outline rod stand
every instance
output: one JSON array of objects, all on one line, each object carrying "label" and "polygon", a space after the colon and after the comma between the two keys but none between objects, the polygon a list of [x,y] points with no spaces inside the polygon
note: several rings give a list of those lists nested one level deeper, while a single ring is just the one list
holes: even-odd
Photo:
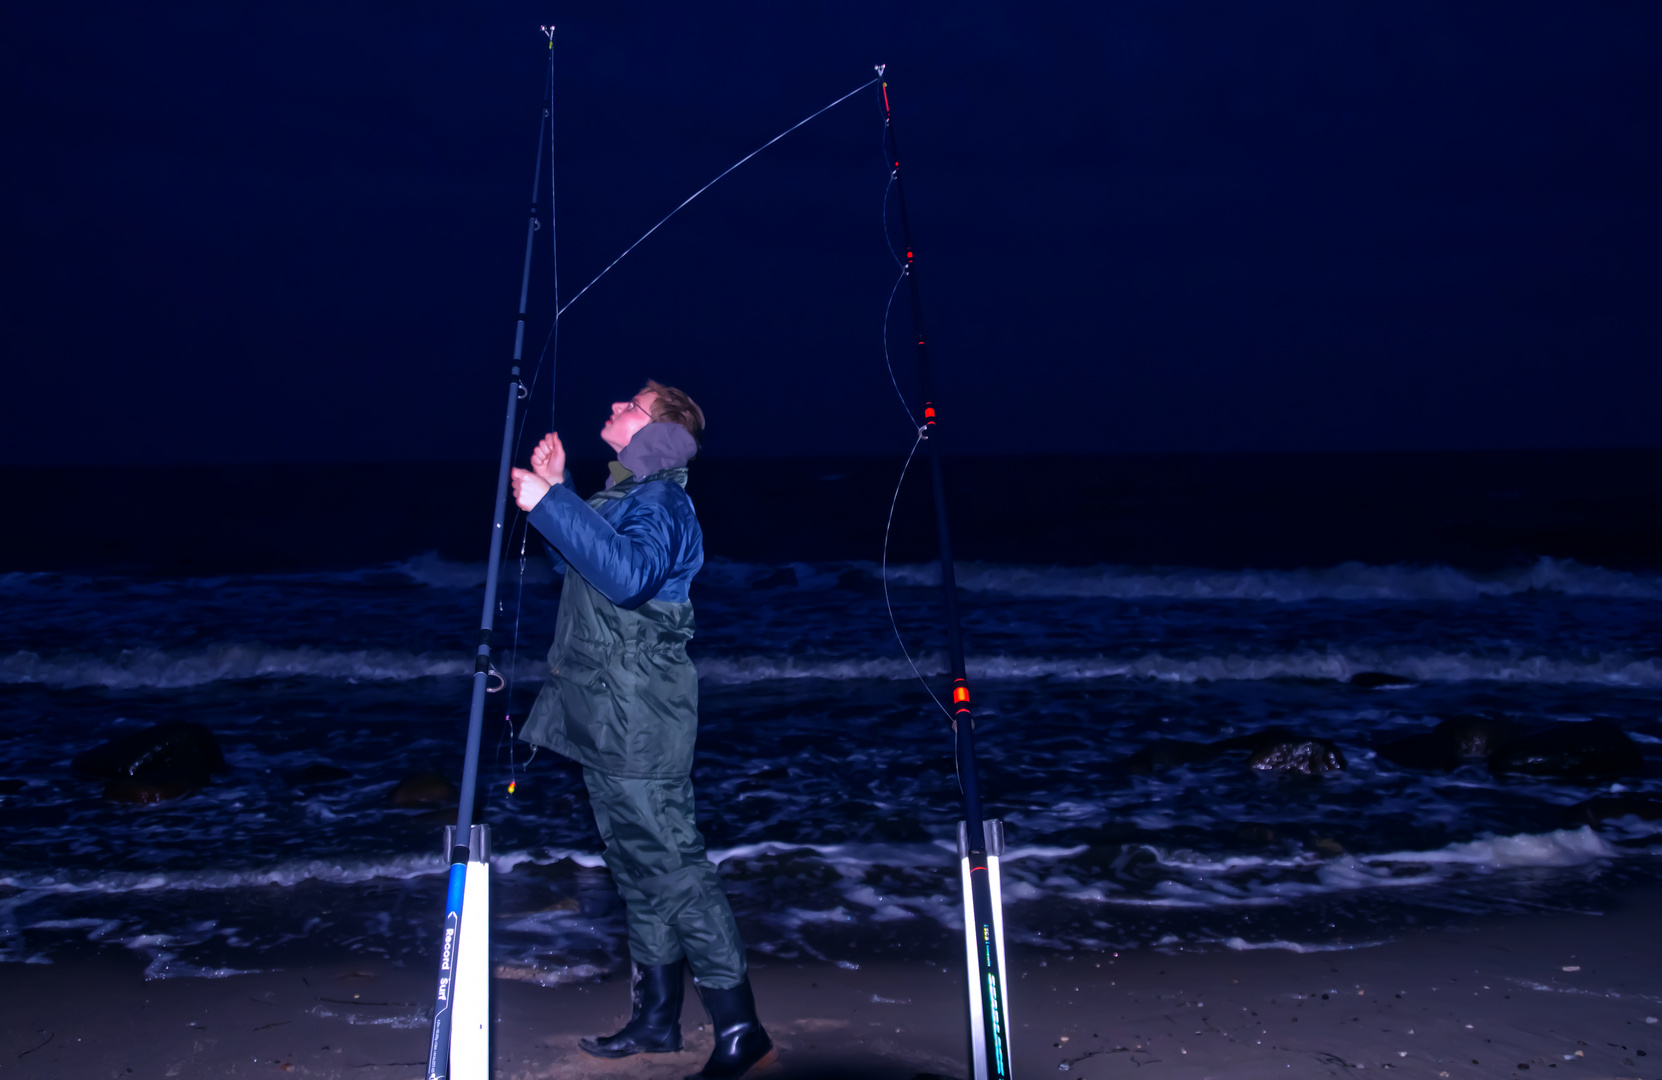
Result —
[{"label": "rod stand", "polygon": [[966,965],[969,998],[970,1050],[973,1080],[1011,1080],[1010,1024],[999,863],[1005,848],[1002,820],[982,819],[980,844],[972,846],[967,822],[958,822],[957,841],[964,901]]},{"label": "rod stand", "polygon": [[[488,863],[491,856],[489,825],[475,824],[470,827],[467,848],[468,855],[466,861],[470,863]],[[443,839],[442,852],[447,858],[451,857],[457,847],[456,838],[457,826],[448,825],[443,828]]]}]

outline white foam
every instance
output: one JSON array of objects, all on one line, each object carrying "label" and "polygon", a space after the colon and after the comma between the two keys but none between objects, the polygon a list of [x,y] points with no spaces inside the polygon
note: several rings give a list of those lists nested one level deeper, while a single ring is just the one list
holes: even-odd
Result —
[{"label": "white foam", "polygon": [[1375,947],[1384,943],[1380,942],[1370,942],[1350,944],[1337,943],[1333,944],[1313,944],[1276,940],[1264,942],[1249,942],[1238,936],[1225,939],[1221,943],[1230,950],[1243,951],[1270,949],[1284,950],[1302,954],[1352,950]]},{"label": "white foam", "polygon": [[[1662,997],[1633,992],[1624,993],[1616,991],[1597,991],[1576,987],[1547,985],[1531,980],[1509,977],[1507,981],[1535,991],[1556,993],[1612,999],[1644,1000],[1654,1002],[1662,1002]],[[1646,1024],[1655,1022],[1652,1017],[1645,1020]]]},{"label": "white foam", "polygon": [[225,967],[208,967],[181,962],[174,953],[163,951],[156,953],[143,972],[143,978],[147,981],[175,978],[198,978],[217,979],[258,973],[263,969],[241,969]]},{"label": "white foam", "polygon": [[[1151,890],[1154,895],[1103,894],[1103,901],[1120,906],[1191,908],[1261,906],[1332,893],[1435,885],[1455,878],[1528,868],[1568,868],[1621,857],[1627,853],[1602,839],[1591,827],[1545,833],[1486,837],[1426,851],[1402,851],[1378,854],[1345,854],[1324,859],[1308,854],[1292,860],[1249,857],[1208,858],[1187,850],[1167,851],[1153,845],[1142,846],[1161,867],[1180,876],[1158,882]],[[1286,874],[1288,870],[1303,870],[1302,878]]]},{"label": "white foam", "polygon": [[1399,852],[1362,857],[1367,863],[1460,864],[1496,869],[1527,867],[1567,867],[1583,865],[1601,859],[1617,857],[1621,851],[1608,843],[1589,826],[1573,830],[1558,830],[1543,834],[1522,834],[1485,838],[1464,843],[1456,843],[1435,851],[1421,852]]},{"label": "white foam", "polygon": [[497,963],[493,969],[493,975],[498,978],[527,982],[547,988],[552,988],[567,984],[594,981],[608,974],[608,969],[587,963],[572,964],[553,968],[543,968],[527,963]]},{"label": "white foam", "polygon": [[[363,861],[319,859],[290,861],[259,868],[135,872],[59,871],[13,872],[0,874],[0,885],[37,893],[106,893],[189,891],[208,891],[269,887],[289,887],[308,881],[346,886],[378,879],[406,880],[442,874],[448,871],[448,862],[440,853],[428,855],[403,855]],[[604,866],[603,857],[595,853],[538,848],[532,851],[503,852],[492,855],[493,870],[504,874],[525,863],[548,864],[567,859],[586,867]],[[65,921],[63,926],[82,925],[82,921]]]},{"label": "white foam", "polygon": [[362,1013],[330,1008],[327,1004],[319,1003],[307,1011],[323,1018],[341,1019],[354,1026],[385,1026],[397,1030],[419,1030],[427,1028],[431,1023],[431,1012],[420,1005],[415,1012],[386,1015]]},{"label": "white foam", "polygon": [[[968,590],[1017,596],[1298,602],[1320,599],[1389,601],[1396,600],[1462,600],[1535,592],[1642,599],[1662,599],[1662,575],[1630,573],[1583,565],[1573,560],[1542,557],[1529,566],[1483,575],[1446,566],[1374,565],[1352,562],[1321,569],[1216,571],[1178,568],[1147,569],[1117,566],[1077,568],[1021,566],[981,563],[958,563],[955,568],[958,585]],[[893,585],[939,586],[939,564],[890,566],[889,579]]]}]

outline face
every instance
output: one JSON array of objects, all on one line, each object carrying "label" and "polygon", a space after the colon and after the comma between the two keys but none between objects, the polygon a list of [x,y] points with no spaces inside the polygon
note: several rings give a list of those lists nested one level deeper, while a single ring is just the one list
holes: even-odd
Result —
[{"label": "face", "polygon": [[638,431],[652,422],[651,409],[657,395],[651,391],[642,391],[631,399],[612,403],[610,416],[600,431],[601,439],[616,452],[624,449]]}]

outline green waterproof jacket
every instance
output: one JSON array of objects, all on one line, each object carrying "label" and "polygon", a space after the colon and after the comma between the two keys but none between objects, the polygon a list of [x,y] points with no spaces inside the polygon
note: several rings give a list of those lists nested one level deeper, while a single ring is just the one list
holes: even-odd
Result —
[{"label": "green waterproof jacket", "polygon": [[686,468],[662,470],[639,480],[620,470],[626,479],[584,501],[566,483],[552,488],[529,514],[530,523],[547,540],[565,577],[546,682],[518,736],[614,777],[673,780],[690,775],[697,725],[697,675],[685,649],[695,630],[688,589],[703,562],[702,533],[685,486]]}]

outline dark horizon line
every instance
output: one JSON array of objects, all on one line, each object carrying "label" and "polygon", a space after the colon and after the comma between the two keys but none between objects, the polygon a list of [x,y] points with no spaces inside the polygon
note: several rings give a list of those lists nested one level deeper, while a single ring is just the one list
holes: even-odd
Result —
[{"label": "dark horizon line", "polygon": [[[1071,453],[1062,451],[1009,453],[945,453],[946,459],[965,461],[1036,461],[1066,458],[1081,460],[1131,459],[1348,457],[1491,456],[1642,454],[1662,452],[1662,443],[1652,445],[1473,448],[1156,450],[1132,450]],[[77,461],[41,462],[0,462],[0,471],[21,471],[96,468],[109,471],[175,468],[242,468],[363,466],[496,466],[496,458],[385,459],[319,459],[121,462],[112,464]],[[827,462],[834,461],[885,462],[902,458],[903,453],[861,453],[700,455],[691,464],[726,462]],[[591,466],[610,462],[614,458],[595,455],[572,455],[567,459],[575,464]]]}]

